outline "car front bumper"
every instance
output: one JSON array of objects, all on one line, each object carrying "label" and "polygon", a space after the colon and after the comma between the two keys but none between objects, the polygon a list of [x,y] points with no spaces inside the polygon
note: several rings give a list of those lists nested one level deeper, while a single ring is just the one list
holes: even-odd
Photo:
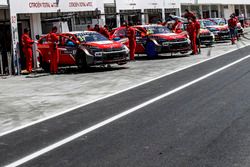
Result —
[{"label": "car front bumper", "polygon": [[162,46],[160,52],[161,53],[172,53],[183,52],[187,52],[191,50],[191,48],[190,41],[184,41],[182,42],[170,42],[167,44],[162,44]]}]

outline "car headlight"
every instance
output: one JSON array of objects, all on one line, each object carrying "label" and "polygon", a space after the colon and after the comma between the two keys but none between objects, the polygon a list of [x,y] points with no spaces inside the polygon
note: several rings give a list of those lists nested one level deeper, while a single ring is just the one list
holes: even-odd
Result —
[{"label": "car headlight", "polygon": [[101,49],[97,47],[89,47],[88,50],[90,54],[95,55],[96,52],[102,52],[102,49]]},{"label": "car headlight", "polygon": [[123,44],[122,49],[126,51],[126,53],[129,53],[130,50],[129,49],[125,44],[124,46]]}]

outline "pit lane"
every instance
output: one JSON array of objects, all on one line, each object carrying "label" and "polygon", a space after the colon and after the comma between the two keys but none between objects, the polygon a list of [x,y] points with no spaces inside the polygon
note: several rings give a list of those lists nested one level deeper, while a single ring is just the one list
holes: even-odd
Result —
[{"label": "pit lane", "polygon": [[235,45],[225,42],[218,43],[210,48],[202,48],[202,54],[194,56],[173,54],[171,57],[170,54],[163,54],[157,59],[149,60],[143,55],[137,57],[137,62],[131,62],[122,66],[114,66],[111,68],[92,67],[89,73],[80,73],[76,70],[72,69],[63,70],[60,75],[39,74],[33,74],[28,76],[8,77],[5,79],[1,79],[1,85],[0,89],[1,95],[0,99],[1,111],[0,125],[1,125],[0,133],[8,132],[14,129],[42,119],[50,117],[61,112],[75,107],[76,106],[87,104],[105,97],[149,81],[174,72],[192,65],[197,64],[210,59],[221,55],[227,52],[241,48],[250,44],[248,39],[250,37],[248,34]]}]

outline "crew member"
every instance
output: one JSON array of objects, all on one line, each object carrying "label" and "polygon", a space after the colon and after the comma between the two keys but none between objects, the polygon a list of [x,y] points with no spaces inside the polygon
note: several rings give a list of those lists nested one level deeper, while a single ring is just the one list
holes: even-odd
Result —
[{"label": "crew member", "polygon": [[195,17],[195,14],[187,9],[185,9],[185,14],[183,16],[184,18],[191,19],[194,15]]},{"label": "crew member", "polygon": [[191,55],[196,55],[197,53],[197,48],[196,39],[197,35],[196,37],[196,32],[195,25],[192,19],[189,18],[188,21],[187,30],[189,37],[191,41],[192,52]]},{"label": "crew member", "polygon": [[93,27],[92,29],[91,25],[87,25],[87,30],[89,31],[93,31]]},{"label": "crew member", "polygon": [[107,38],[110,39],[110,34],[108,30],[102,27],[100,27],[97,23],[94,28],[94,32],[95,31],[101,34]]},{"label": "crew member", "polygon": [[228,19],[228,24],[230,31],[230,33],[232,44],[235,44],[236,37],[237,25],[237,20],[234,16],[233,13],[230,17],[229,21]]},{"label": "crew member", "polygon": [[196,34],[196,42],[198,46],[199,50],[199,53],[201,53],[201,49],[200,36],[200,23],[197,19],[195,15],[194,17],[193,15],[192,20],[194,22]]},{"label": "crew member", "polygon": [[34,40],[31,39],[29,35],[30,31],[27,27],[26,29],[25,27],[24,32],[22,36],[22,40],[23,52],[25,56],[26,60],[26,69],[28,73],[32,72],[32,63],[33,65],[32,60],[33,56],[32,51],[32,44],[34,44]]},{"label": "crew member", "polygon": [[[178,18],[175,18],[175,22],[172,26],[172,31],[175,32],[176,32],[178,28],[181,23],[181,20],[180,22]],[[177,31],[177,33],[178,33],[178,32]]]},{"label": "crew member", "polygon": [[50,58],[50,73],[52,74],[56,74],[58,71],[58,67],[59,55],[57,46],[58,38],[57,33],[56,35],[57,31],[57,27],[53,27],[51,32],[48,35],[47,33],[47,37],[46,37],[49,44]]},{"label": "crew member", "polygon": [[127,30],[127,36],[129,40],[130,57],[130,60],[134,61],[135,59],[136,42],[136,32],[135,28],[131,27],[134,25],[130,22],[127,26],[126,28]]}]

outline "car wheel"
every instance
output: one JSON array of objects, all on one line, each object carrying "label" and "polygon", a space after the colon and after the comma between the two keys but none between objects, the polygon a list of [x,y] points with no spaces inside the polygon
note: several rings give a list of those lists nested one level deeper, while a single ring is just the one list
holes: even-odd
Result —
[{"label": "car wheel", "polygon": [[158,52],[156,50],[156,46],[154,42],[152,41],[148,41],[146,44],[145,50],[148,57],[149,58],[156,58],[158,56]]},{"label": "car wheel", "polygon": [[40,65],[43,70],[47,73],[50,73],[50,64],[44,61],[43,60],[41,54],[39,57],[40,61]]},{"label": "car wheel", "polygon": [[84,52],[79,52],[81,53],[77,54],[76,60],[76,64],[77,64],[79,70],[85,72],[87,72],[89,69],[89,65],[88,65],[86,60],[86,56]]}]

